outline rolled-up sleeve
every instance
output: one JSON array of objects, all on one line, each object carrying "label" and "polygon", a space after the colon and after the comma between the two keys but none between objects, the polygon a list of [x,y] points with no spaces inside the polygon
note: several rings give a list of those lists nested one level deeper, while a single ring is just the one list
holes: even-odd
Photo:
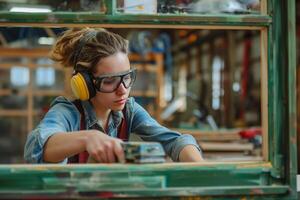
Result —
[{"label": "rolled-up sleeve", "polygon": [[[43,119],[39,124],[27,137],[26,143],[24,149],[24,158],[26,162],[31,163],[44,163],[43,158],[43,154],[44,146],[47,141],[53,134],[61,132],[66,132],[73,131],[79,127],[80,116],[78,112],[76,112],[76,107],[70,102],[68,103],[59,103],[52,106]],[[66,164],[67,159],[61,162]]]},{"label": "rolled-up sleeve", "polygon": [[188,134],[182,134],[184,135],[180,135],[174,142],[174,144],[170,144],[173,146],[173,150],[171,152],[171,158],[176,161],[179,161],[179,155],[181,151],[184,147],[188,145],[192,145],[196,147],[199,151],[201,154],[202,152],[196,141],[194,137]]},{"label": "rolled-up sleeve", "polygon": [[171,130],[161,125],[149,115],[147,111],[134,101],[133,104],[132,129],[131,131],[140,136],[143,140],[148,141],[153,141],[160,142],[166,151],[167,155],[171,157],[173,161],[179,161],[179,155],[181,151],[185,146],[190,145],[194,145],[199,151],[201,154],[201,150],[193,136],[186,134],[183,135],[177,132]]}]

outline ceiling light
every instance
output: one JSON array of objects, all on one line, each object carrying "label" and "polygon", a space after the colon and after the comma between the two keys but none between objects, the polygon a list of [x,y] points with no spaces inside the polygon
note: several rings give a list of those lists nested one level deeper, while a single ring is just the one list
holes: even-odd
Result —
[{"label": "ceiling light", "polygon": [[11,12],[19,12],[34,13],[47,13],[53,11],[50,8],[46,7],[29,7],[21,6],[23,7],[19,6],[18,7],[16,6],[15,6],[11,8],[10,11]]}]

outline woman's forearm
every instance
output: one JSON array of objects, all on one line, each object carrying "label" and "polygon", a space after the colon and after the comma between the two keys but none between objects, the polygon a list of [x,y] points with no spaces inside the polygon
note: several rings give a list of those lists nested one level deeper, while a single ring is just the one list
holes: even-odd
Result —
[{"label": "woman's forearm", "polygon": [[200,162],[205,160],[203,159],[201,154],[197,148],[193,145],[188,145],[184,147],[181,151],[179,155],[179,161],[182,162]]},{"label": "woman's forearm", "polygon": [[85,133],[89,131],[76,131],[78,132],[66,133],[57,133],[51,136],[47,141],[44,147],[43,157],[43,161],[48,162],[54,162],[54,163],[63,161],[65,158],[70,157],[84,151],[86,148],[85,146],[87,138],[88,133]]}]

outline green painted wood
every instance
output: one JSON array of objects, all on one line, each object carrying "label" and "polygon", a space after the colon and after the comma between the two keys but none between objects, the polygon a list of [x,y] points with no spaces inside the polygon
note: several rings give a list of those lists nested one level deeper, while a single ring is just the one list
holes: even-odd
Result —
[{"label": "green painted wood", "polygon": [[296,39],[296,5],[295,1],[287,1],[287,19],[285,24],[286,26],[287,44],[287,50],[288,50],[287,54],[288,70],[287,69],[288,77],[288,87],[287,94],[289,106],[288,107],[289,120],[288,123],[289,136],[287,141],[289,149],[289,154],[287,154],[288,158],[288,168],[287,172],[288,176],[288,183],[292,189],[292,193],[291,196],[297,198],[297,182],[296,178],[298,166],[297,168],[297,160],[299,159],[297,155],[297,113],[296,105],[297,107],[296,93],[297,89],[296,82]]},{"label": "green painted wood", "polygon": [[213,198],[232,199],[244,199],[248,198],[255,199],[275,199],[280,195],[284,194],[288,192],[289,188],[288,186],[264,186],[250,187],[246,186],[232,187],[223,186],[221,187],[194,187],[192,188],[188,187],[169,188],[168,190],[160,189],[142,189],[138,190],[134,189],[130,190],[125,190],[121,189],[112,191],[110,190],[76,190],[69,188],[65,190],[61,189],[44,191],[46,190],[33,191],[35,190],[19,191],[18,194],[8,191],[0,191],[1,197],[6,198],[16,198],[16,197],[37,199],[45,197],[50,198],[69,199],[93,197],[94,198],[135,198],[139,199],[143,197],[161,198],[186,196],[193,197]]},{"label": "green painted wood", "polygon": [[115,15],[116,11],[116,0],[105,0],[105,4],[107,9],[106,14],[109,15]]},{"label": "green painted wood", "polygon": [[275,0],[268,2],[271,6],[270,11],[273,15],[273,23],[270,27],[269,42],[269,49],[271,50],[269,56],[269,99],[269,106],[269,117],[269,128],[270,160],[272,163],[273,167],[270,174],[279,182],[289,184],[291,189],[290,195],[281,198],[284,199],[297,199],[296,185],[297,163],[296,124],[296,58],[295,53],[296,49],[295,44],[295,1],[288,1]]},{"label": "green painted wood", "polygon": [[[10,23],[39,23],[51,25],[52,24],[114,24],[135,24],[158,25],[210,25],[214,26],[218,25],[233,26],[255,26],[253,27],[267,26],[271,23],[271,19],[269,16],[261,15],[233,15],[228,14],[212,15],[178,15],[172,14],[162,15],[164,14],[156,15],[150,15],[118,14],[118,15],[114,13],[110,14],[104,14],[93,12],[64,12],[42,13],[12,13],[5,11],[0,11],[0,24]],[[111,7],[109,12],[113,12]]]},{"label": "green painted wood", "polygon": [[283,39],[283,30],[281,25],[284,23],[283,18],[282,18],[284,14],[282,9],[282,4],[280,0],[274,0],[273,9],[273,13],[277,13],[273,17],[274,22],[273,25],[273,41],[270,43],[273,44],[273,57],[272,74],[269,75],[273,77],[273,82],[269,83],[273,92],[273,97],[269,100],[273,101],[271,111],[270,117],[273,117],[273,123],[269,125],[271,126],[273,132],[269,132],[269,134],[273,134],[273,140],[271,144],[270,148],[272,148],[273,157],[272,164],[273,164],[272,175],[276,178],[282,178],[284,175],[284,138],[284,134],[287,129],[286,124],[287,124],[286,101],[285,97],[286,86],[285,73],[286,69],[285,67],[284,58],[286,55],[286,47],[282,41]]},{"label": "green painted wood", "polygon": [[263,163],[257,163],[255,164],[226,164],[202,166],[191,166],[184,164],[172,164],[166,165],[162,164],[130,165],[110,164],[112,165],[87,165],[63,166],[43,165],[31,167],[20,166],[11,168],[7,167],[0,167],[0,196],[14,196],[27,194],[28,196],[41,195],[58,195],[55,197],[60,197],[71,196],[75,197],[79,194],[88,195],[103,194],[107,192],[116,197],[120,195],[124,197],[140,196],[156,196],[160,197],[167,196],[211,196],[242,195],[250,195],[267,196],[287,193],[290,188],[286,185],[273,185],[270,173],[270,165]]},{"label": "green painted wood", "polygon": [[[295,0],[288,1],[280,0],[268,0],[268,15],[159,15],[129,15],[117,14],[115,8],[116,0],[108,3],[108,14],[81,12],[83,13],[73,13],[59,12],[47,14],[32,14],[0,12],[0,25],[23,25],[35,23],[46,26],[57,24],[63,26],[67,24],[78,24],[135,25],[139,24],[148,25],[193,25],[197,28],[203,28],[203,26],[232,26],[248,28],[259,27],[257,28],[268,27],[268,75],[269,153],[270,163],[265,162],[246,164],[218,164],[196,165],[177,164],[121,165],[116,164],[108,165],[80,165],[70,166],[46,165],[0,166],[0,197],[26,197],[30,198],[49,197],[57,198],[120,197],[138,198],[145,197],[181,197],[186,196],[228,199],[227,197],[262,199],[297,199],[296,184],[297,155],[296,148],[296,105],[295,96],[296,88],[295,83],[296,79],[295,48]],[[94,185],[87,185],[90,180],[94,180]]]},{"label": "green painted wood", "polygon": [[[274,159],[275,152],[273,147],[274,145],[275,138],[274,137],[274,125],[276,121],[276,120],[273,113],[274,113],[274,103],[273,99],[276,88],[274,86],[274,74],[275,74],[274,70],[273,53],[274,53],[273,48],[274,41],[273,36],[274,25],[272,23],[269,27],[268,32],[268,150],[269,152],[268,159],[272,162]],[[268,2],[268,13],[270,16],[272,12],[273,14],[273,1],[271,0],[269,1]]]}]

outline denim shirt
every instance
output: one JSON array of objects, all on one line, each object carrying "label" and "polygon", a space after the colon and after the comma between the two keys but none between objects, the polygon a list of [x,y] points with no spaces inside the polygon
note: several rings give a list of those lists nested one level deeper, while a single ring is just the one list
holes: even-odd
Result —
[{"label": "denim shirt", "polygon": [[[126,101],[125,112],[119,111],[111,111],[108,121],[108,125],[105,133],[112,137],[117,137],[117,132],[123,118],[125,117],[128,133],[135,133],[141,137],[145,141],[155,141],[161,143],[167,155],[171,157],[173,161],[178,161],[180,151],[187,145],[194,145],[201,153],[201,151],[195,140],[191,135],[185,134],[183,135],[179,133],[162,126],[148,114],[148,112],[135,102],[134,98],[132,96]],[[80,131],[80,113],[74,104],[64,97],[57,97],[52,103],[50,109],[36,128],[28,135],[24,151],[24,158],[29,163],[46,163],[43,159],[43,149],[45,144],[49,137],[58,132],[65,132]],[[88,129],[92,129],[98,121],[93,107],[90,101],[82,101],[82,106],[84,111],[86,128]],[[60,163],[67,163],[67,158]],[[100,131],[104,132],[102,127]],[[126,116],[123,115],[124,112]]]}]

